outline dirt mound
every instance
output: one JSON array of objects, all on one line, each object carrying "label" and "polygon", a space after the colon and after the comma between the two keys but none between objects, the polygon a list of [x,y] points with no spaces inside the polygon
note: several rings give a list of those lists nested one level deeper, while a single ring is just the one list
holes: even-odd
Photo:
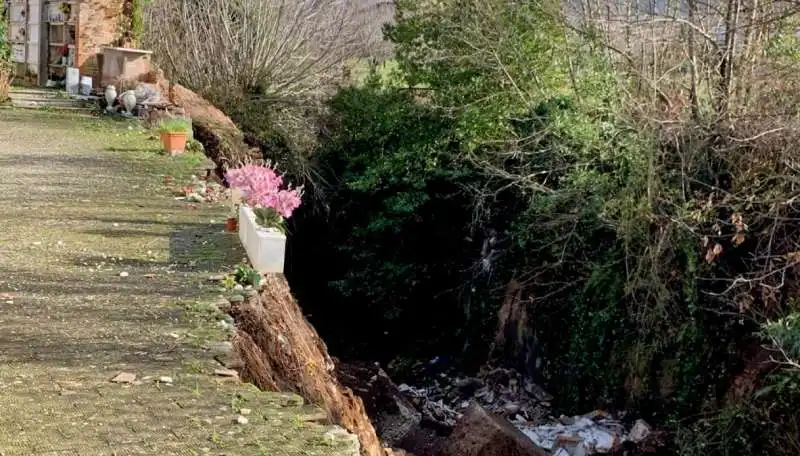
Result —
[{"label": "dirt mound", "polygon": [[161,70],[154,70],[141,78],[141,82],[145,83],[157,91],[163,100],[169,100],[168,105],[152,107],[152,115],[171,117],[175,107],[180,108],[180,114],[191,118],[194,138],[203,145],[207,156],[213,160],[217,166],[217,171],[221,176],[228,168],[237,166],[242,163],[257,161],[261,159],[260,151],[252,149],[245,143],[243,133],[238,129],[233,121],[219,109],[199,95],[189,89],[178,84],[173,84],[166,78]]},{"label": "dirt mound", "polygon": [[383,456],[385,452],[367,415],[362,400],[354,395],[351,389],[342,386],[335,377],[334,364],[328,353],[326,345],[303,315],[297,303],[292,296],[288,284],[282,275],[270,274],[265,277],[263,287],[259,293],[240,302],[233,302],[230,312],[236,322],[237,330],[233,345],[244,361],[245,367],[241,376],[263,389],[295,392],[326,411],[331,421],[358,436],[364,456]]}]

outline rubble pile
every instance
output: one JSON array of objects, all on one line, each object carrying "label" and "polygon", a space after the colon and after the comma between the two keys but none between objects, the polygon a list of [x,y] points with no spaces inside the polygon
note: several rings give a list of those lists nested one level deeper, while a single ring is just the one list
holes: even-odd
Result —
[{"label": "rubble pile", "polygon": [[496,368],[481,371],[476,377],[457,377],[452,379],[441,375],[435,385],[425,388],[416,388],[403,384],[397,386],[417,407],[432,418],[453,427],[457,419],[461,418],[461,413],[468,408],[473,401],[490,413],[502,415],[513,421],[522,423],[538,421],[548,414],[549,402],[553,397],[531,381],[523,378],[518,372],[510,369]]},{"label": "rubble pile", "polygon": [[176,190],[176,192],[179,196],[175,199],[183,200],[190,203],[210,203],[222,201],[228,199],[228,189],[216,182],[200,178],[193,175],[190,183]]},{"label": "rubble pile", "polygon": [[464,415],[476,407],[497,418],[507,420],[539,448],[554,456],[585,456],[597,454],[612,454],[619,451],[626,445],[635,447],[649,439],[653,433],[646,421],[638,420],[631,426],[626,426],[620,418],[599,410],[583,415],[568,417],[563,415],[557,418],[551,415],[549,402],[553,398],[547,392],[512,369],[496,368],[482,370],[476,377],[460,377],[450,378],[443,374],[430,386],[422,388],[401,384],[397,388],[422,414],[423,422],[451,429],[463,426]]},{"label": "rubble pile", "polygon": [[651,429],[644,420],[638,419],[631,428],[627,430],[622,422],[612,416],[601,411],[595,411],[582,416],[567,417],[563,415],[556,420],[549,419],[546,424],[534,424],[515,423],[519,429],[539,447],[549,451],[554,456],[579,456],[611,453],[619,449],[627,442],[638,444],[646,440],[651,434]]}]

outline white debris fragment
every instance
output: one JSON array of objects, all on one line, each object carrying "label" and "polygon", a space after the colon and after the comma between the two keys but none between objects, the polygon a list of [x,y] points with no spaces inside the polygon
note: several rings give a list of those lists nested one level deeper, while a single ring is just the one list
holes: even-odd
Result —
[{"label": "white debris fragment", "polygon": [[[562,416],[558,422],[535,426],[528,424],[515,423],[520,430],[538,446],[549,451],[567,456],[588,455],[608,453],[625,441],[640,442],[646,438],[650,430],[649,426],[642,420],[638,420],[630,432],[626,432],[622,423],[600,412],[594,412],[583,416],[576,416],[571,419]],[[565,448],[562,442],[570,442],[570,449]]]},{"label": "white debris fragment", "polygon": [[635,423],[629,434],[629,438],[632,442],[637,443],[642,441],[646,439],[649,435],[651,430],[649,425],[642,419],[638,419]]}]

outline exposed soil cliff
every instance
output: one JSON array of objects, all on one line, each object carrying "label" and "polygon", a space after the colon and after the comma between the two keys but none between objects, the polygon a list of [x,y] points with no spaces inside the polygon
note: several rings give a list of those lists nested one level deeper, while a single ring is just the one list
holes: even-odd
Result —
[{"label": "exposed soil cliff", "polygon": [[385,452],[367,415],[362,400],[353,394],[352,390],[341,385],[335,376],[334,364],[327,351],[326,345],[303,315],[292,295],[283,275],[271,274],[266,277],[259,293],[240,302],[233,302],[230,310],[237,328],[233,344],[244,362],[242,377],[263,389],[295,392],[326,411],[332,421],[358,436],[364,456],[383,456]]}]

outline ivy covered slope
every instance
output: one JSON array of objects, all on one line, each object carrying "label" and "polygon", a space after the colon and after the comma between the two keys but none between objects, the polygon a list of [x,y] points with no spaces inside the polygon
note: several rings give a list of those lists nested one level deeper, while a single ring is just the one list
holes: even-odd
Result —
[{"label": "ivy covered slope", "polygon": [[[474,366],[485,360],[505,290],[512,281],[520,284],[529,315],[529,362],[524,367],[557,397],[558,407],[571,411],[595,407],[626,407],[671,430],[679,454],[724,454],[736,447],[750,454],[795,454],[798,413],[790,408],[798,385],[796,364],[798,329],[794,299],[797,232],[790,144],[795,140],[796,119],[783,113],[794,103],[792,72],[777,80],[757,71],[703,75],[689,68],[656,82],[645,78],[632,54],[622,59],[600,31],[565,23],[549,3],[468,0],[460,3],[398,1],[398,22],[386,31],[396,47],[397,72],[374,75],[363,85],[342,90],[332,99],[313,160],[317,202],[301,209],[289,229],[293,236],[291,280],[334,352],[389,362],[445,355]],[[747,43],[764,72],[794,68],[796,61],[785,35],[771,41]],[[370,323],[352,327],[352,314]],[[696,66],[712,58],[698,52]],[[792,25],[774,18],[775,29]]]}]

